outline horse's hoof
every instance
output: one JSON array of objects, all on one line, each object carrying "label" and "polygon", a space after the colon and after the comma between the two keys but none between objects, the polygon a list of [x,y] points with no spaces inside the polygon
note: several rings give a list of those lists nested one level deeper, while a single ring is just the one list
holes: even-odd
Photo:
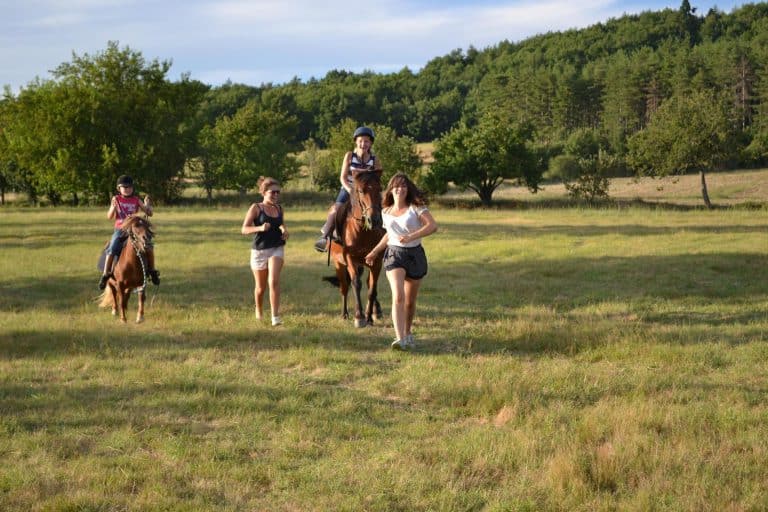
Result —
[{"label": "horse's hoof", "polygon": [[111,312],[112,316],[117,316],[117,310],[113,309]]},{"label": "horse's hoof", "polygon": [[144,321],[144,317],[142,316],[143,317],[139,317],[136,319],[136,323],[138,324],[143,322]]},{"label": "horse's hoof", "polygon": [[355,327],[358,328],[362,328],[367,326],[367,324],[366,320],[362,319],[355,319]]}]

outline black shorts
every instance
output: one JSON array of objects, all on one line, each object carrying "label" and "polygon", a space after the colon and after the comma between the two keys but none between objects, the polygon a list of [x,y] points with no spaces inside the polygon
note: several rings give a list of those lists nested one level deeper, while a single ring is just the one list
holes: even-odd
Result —
[{"label": "black shorts", "polygon": [[398,268],[404,268],[407,278],[417,280],[422,278],[427,274],[428,268],[427,260],[424,249],[421,245],[414,247],[401,247],[388,245],[384,253],[383,264],[385,270],[388,271]]}]

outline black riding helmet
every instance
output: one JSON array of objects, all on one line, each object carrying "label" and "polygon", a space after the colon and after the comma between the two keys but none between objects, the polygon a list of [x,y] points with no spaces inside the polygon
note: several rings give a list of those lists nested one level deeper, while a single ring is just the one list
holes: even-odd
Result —
[{"label": "black riding helmet", "polygon": [[132,187],[134,186],[134,183],[132,177],[128,175],[123,175],[118,178],[117,182],[117,186]]},{"label": "black riding helmet", "polygon": [[364,135],[370,137],[372,143],[374,141],[375,137],[374,133],[372,129],[365,126],[359,126],[355,131],[353,135],[353,142],[358,137]]}]

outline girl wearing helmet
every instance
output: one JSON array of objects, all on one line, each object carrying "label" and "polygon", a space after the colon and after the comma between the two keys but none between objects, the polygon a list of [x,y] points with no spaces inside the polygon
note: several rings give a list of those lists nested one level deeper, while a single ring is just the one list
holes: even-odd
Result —
[{"label": "girl wearing helmet", "polygon": [[326,221],[321,230],[321,236],[315,243],[315,249],[320,252],[326,252],[328,245],[328,239],[332,233],[336,214],[340,207],[349,200],[353,181],[353,172],[382,172],[381,161],[370,151],[375,138],[373,130],[365,126],[357,127],[353,135],[353,139],[355,146],[354,150],[346,153],[342,162],[340,174],[341,188],[335,201],[329,211]]},{"label": "girl wearing helmet", "polygon": [[[112,273],[112,268],[114,260],[121,252],[123,245],[123,233],[121,229],[123,223],[126,218],[139,212],[143,212],[148,216],[152,216],[153,212],[150,202],[149,196],[145,196],[143,203],[134,192],[134,183],[132,178],[126,174],[117,178],[117,194],[112,197],[107,216],[108,220],[115,219],[114,231],[108,247],[103,272],[99,282],[99,289],[104,290],[108,280]],[[154,268],[150,268],[148,274],[155,285],[159,285],[159,273]]]}]

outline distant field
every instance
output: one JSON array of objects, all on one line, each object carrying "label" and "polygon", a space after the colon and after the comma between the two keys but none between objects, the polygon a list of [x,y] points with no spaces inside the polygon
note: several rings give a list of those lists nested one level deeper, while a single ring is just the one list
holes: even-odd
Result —
[{"label": "distant field", "polygon": [[[697,173],[688,175],[656,179],[652,178],[615,178],[610,181],[609,195],[611,199],[626,201],[666,202],[677,204],[695,205],[702,204],[700,178]],[[712,201],[717,204],[728,205],[747,203],[768,204],[768,168],[758,170],[743,170],[707,173],[708,192]],[[567,192],[561,183],[544,183],[541,190],[532,195],[525,187],[516,186],[511,183],[505,183],[494,195],[495,199],[537,202],[566,199]],[[431,163],[434,143],[417,143],[417,150],[425,163]],[[475,199],[476,195],[472,192],[454,191],[447,194],[446,199],[457,198]]]},{"label": "distant field", "polygon": [[[634,201],[638,200],[652,202],[692,205],[703,205],[699,174],[688,175],[655,179],[651,178],[615,178],[610,181],[609,196],[613,200]],[[706,175],[708,190],[712,202],[716,205],[732,205],[748,203],[768,205],[768,169],[710,173]],[[512,199],[524,201],[533,201],[561,199],[568,195],[562,184],[545,184],[537,194],[533,195],[524,187],[505,184],[497,193],[499,199]]]},{"label": "distant field", "polygon": [[[432,209],[441,229],[425,242],[431,268],[422,288],[415,330],[420,347],[415,353],[393,353],[390,319],[361,331],[339,318],[339,293],[320,280],[331,272],[311,246],[325,212],[319,207],[286,208],[290,238],[283,277],[283,326],[276,329],[253,319],[247,238],[238,234],[245,206],[238,208],[157,208],[157,262],[164,278],[159,290],[150,290],[145,324],[122,326],[96,305],[96,255],[111,231],[102,208],[0,208],[0,443],[0,511],[195,510],[359,511],[575,510],[740,511],[768,508],[768,209],[666,209],[643,206],[588,208]],[[387,308],[391,294],[381,279],[382,301]],[[294,201],[287,186],[285,202]]]}]

